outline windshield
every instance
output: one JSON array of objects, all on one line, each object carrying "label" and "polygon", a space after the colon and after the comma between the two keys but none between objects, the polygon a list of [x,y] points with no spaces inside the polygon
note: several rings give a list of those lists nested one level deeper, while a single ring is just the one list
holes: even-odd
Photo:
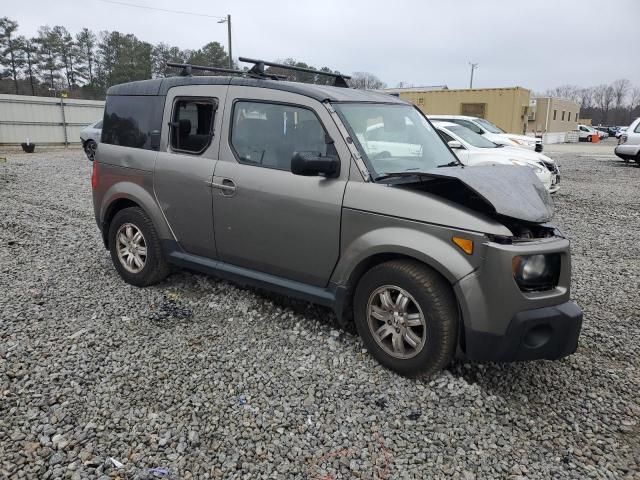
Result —
[{"label": "windshield", "polygon": [[497,148],[497,145],[481,135],[474,132],[463,126],[456,125],[456,126],[445,127],[459,137],[464,141],[475,147],[482,148]]},{"label": "windshield", "polygon": [[340,103],[334,105],[349,130],[360,153],[374,171],[374,177],[395,173],[417,171],[424,171],[438,167],[459,163],[428,121],[413,107],[406,105],[358,103]]},{"label": "windshield", "polygon": [[481,118],[477,118],[475,121],[479,124],[483,126],[486,130],[492,133],[497,134],[505,133],[504,131],[495,125],[490,122],[486,120]]}]

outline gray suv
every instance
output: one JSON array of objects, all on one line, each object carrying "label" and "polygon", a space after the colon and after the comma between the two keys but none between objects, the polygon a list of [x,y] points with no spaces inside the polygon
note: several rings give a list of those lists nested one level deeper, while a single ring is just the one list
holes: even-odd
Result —
[{"label": "gray suv", "polygon": [[251,70],[223,76],[191,76],[187,65],[184,75],[112,86],[107,94],[101,139],[93,165],[92,184],[96,220],[119,275],[128,283],[142,287],[161,282],[175,265],[331,307],[342,325],[354,323],[367,349],[382,365],[409,376],[430,374],[446,366],[454,356],[476,361],[506,361],[561,358],[576,351],[583,313],[570,299],[570,242],[551,223],[552,199],[530,169],[505,166],[463,168],[420,110],[394,96],[347,88],[343,77],[335,74],[335,86],[282,81],[257,62]]}]

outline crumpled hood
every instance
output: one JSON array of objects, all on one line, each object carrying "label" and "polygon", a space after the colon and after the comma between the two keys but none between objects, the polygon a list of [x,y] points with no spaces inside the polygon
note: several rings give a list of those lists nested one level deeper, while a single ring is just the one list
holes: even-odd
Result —
[{"label": "crumpled hood", "polygon": [[[491,166],[459,167],[451,167],[428,170],[418,175],[423,178],[427,177],[435,180],[414,184],[416,188],[430,192],[476,209],[490,210],[498,215],[533,223],[544,223],[550,221],[553,215],[553,203],[550,195],[530,168],[520,168],[511,166],[493,165]],[[484,200],[485,206],[474,205],[474,202]]]}]

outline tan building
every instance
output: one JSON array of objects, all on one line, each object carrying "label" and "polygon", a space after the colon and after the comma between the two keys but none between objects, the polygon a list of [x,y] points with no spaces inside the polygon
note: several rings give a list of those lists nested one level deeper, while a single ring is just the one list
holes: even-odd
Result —
[{"label": "tan building", "polygon": [[396,89],[387,89],[384,93],[391,93],[418,106],[425,114],[443,114],[475,116],[484,118],[495,124],[507,132],[521,134],[525,133],[527,129],[527,121],[530,102],[530,90],[519,87],[511,88],[461,89],[445,89],[435,90],[426,88],[422,90],[418,88]]},{"label": "tan building", "polygon": [[557,143],[564,142],[567,132],[577,129],[580,107],[578,103],[573,101],[552,97],[538,97],[531,100],[528,119],[528,132],[543,134],[544,143]]}]

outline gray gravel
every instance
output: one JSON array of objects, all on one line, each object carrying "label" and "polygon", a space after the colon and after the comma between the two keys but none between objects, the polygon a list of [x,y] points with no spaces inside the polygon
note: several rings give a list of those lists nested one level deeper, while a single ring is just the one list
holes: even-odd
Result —
[{"label": "gray gravel", "polygon": [[89,186],[90,166],[79,150],[61,150],[32,155],[12,154],[0,167],[0,478],[298,478],[302,479],[367,478],[392,479],[415,478],[640,478],[640,364],[638,295],[640,264],[637,245],[640,228],[640,169],[607,157],[587,158],[565,153],[558,157],[562,166],[562,190],[556,197],[557,221],[573,241],[574,297],[585,310],[585,322],[578,353],[563,361],[500,365],[456,363],[430,381],[407,380],[381,368],[363,349],[357,336],[338,329],[329,310],[239,288],[212,278],[184,272],[175,274],[157,288],[137,289],[119,280],[101,243],[93,217]]}]

